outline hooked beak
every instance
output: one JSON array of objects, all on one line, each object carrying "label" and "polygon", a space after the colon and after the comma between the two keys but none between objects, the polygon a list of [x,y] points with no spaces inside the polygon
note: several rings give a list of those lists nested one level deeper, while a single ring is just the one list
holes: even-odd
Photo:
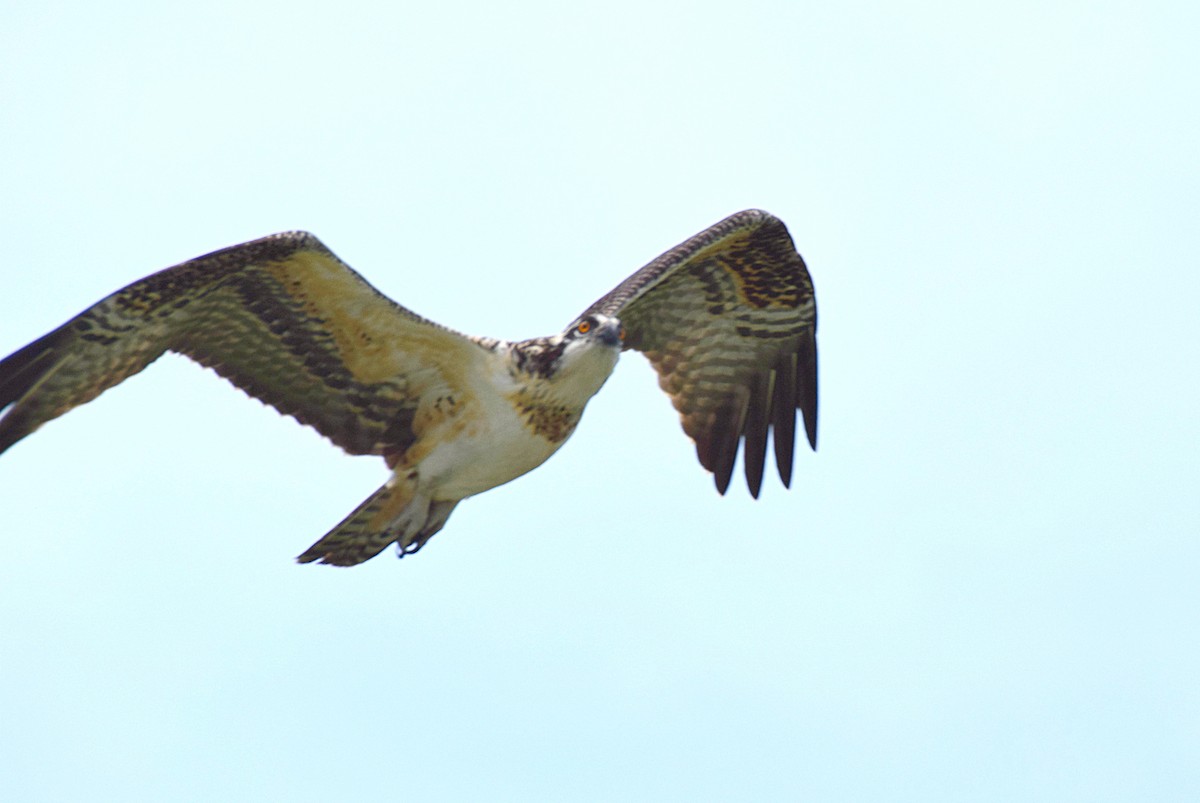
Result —
[{"label": "hooked beak", "polygon": [[622,345],[624,330],[623,326],[616,320],[605,321],[598,333],[599,340],[609,346],[614,347]]}]

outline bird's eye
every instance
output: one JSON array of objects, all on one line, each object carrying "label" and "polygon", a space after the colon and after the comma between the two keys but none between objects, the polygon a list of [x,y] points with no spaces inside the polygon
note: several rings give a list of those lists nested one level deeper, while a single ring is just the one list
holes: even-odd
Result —
[{"label": "bird's eye", "polygon": [[619,337],[623,342],[626,337],[626,330],[624,326],[621,326],[619,332]]},{"label": "bird's eye", "polygon": [[580,322],[577,326],[577,332],[580,334],[587,334],[590,330],[592,326],[591,322],[589,320],[585,320]]}]

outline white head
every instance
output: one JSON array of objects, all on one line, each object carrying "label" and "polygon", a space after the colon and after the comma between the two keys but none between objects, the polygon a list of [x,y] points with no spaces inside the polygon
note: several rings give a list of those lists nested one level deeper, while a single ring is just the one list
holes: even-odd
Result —
[{"label": "white head", "polygon": [[600,389],[616,365],[622,347],[623,329],[618,319],[600,314],[588,314],[574,321],[564,332],[551,337],[528,340],[513,344],[513,354],[518,368],[528,374],[546,381],[552,388],[554,395],[566,402],[583,404]]}]

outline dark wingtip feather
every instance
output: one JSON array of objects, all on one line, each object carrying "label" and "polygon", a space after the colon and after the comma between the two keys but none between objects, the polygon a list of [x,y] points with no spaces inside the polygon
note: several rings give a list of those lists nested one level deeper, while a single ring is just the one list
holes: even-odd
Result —
[{"label": "dark wingtip feather", "polygon": [[736,462],[739,442],[741,438],[741,424],[743,416],[740,411],[735,411],[727,408],[716,416],[711,455],[713,462],[709,467],[714,473],[715,484],[720,494],[724,495],[728,489]]},{"label": "dark wingtip feather", "polygon": [[794,355],[787,355],[777,364],[775,384],[773,391],[772,420],[775,456],[780,479],[785,487],[790,487],[793,466],[795,435],[796,400],[796,366]]},{"label": "dark wingtip feather", "polygon": [[[0,413],[21,400],[46,374],[53,367],[55,360],[55,351],[62,338],[64,329],[60,328],[27,345],[0,361]],[[36,429],[17,409],[10,409],[0,416],[0,454]]]},{"label": "dark wingtip feather", "polygon": [[714,471],[714,479],[717,490],[721,495],[725,495],[728,489],[736,460],[736,441],[734,441],[734,449],[723,449],[716,468]]},{"label": "dark wingtip feather", "polygon": [[797,404],[803,415],[806,434],[811,448],[815,451],[817,447],[818,378],[817,363],[817,353],[815,337],[811,337],[806,343],[799,356],[799,367]]},{"label": "dark wingtip feather", "polygon": [[760,493],[764,471],[767,439],[772,403],[772,372],[764,372],[753,378],[744,431],[744,470],[748,487],[753,498],[757,499]]},{"label": "dark wingtip feather", "polygon": [[48,361],[52,359],[52,352],[60,337],[60,331],[56,330],[29,344],[0,361],[0,411],[19,400],[41,377],[49,366]]}]

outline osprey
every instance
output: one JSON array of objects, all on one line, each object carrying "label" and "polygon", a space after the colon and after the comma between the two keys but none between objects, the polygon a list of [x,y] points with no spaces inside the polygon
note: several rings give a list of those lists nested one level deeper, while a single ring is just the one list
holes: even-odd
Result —
[{"label": "osprey", "polygon": [[749,491],[758,498],[769,431],[773,431],[775,459],[782,483],[790,486],[797,408],[802,414],[808,442],[815,450],[817,413],[816,307],[812,280],[783,223],[768,212],[749,210],[732,215],[648,263],[595,303],[558,335],[516,342],[464,335],[421,317],[383,296],[308,232],[285,232],[227,248],[157,272],[114,293],[0,363],[0,454],[41,426],[145,368],[167,350],[177,352],[213,369],[249,394],[314,428],[351,455],[381,455],[393,473],[386,483],[297,559],[349,567],[373,557],[394,541],[401,556],[418,551],[443,526],[460,500],[501,485],[541,465],[573,434],[588,401],[600,390],[625,348],[645,353],[722,495],[728,487],[740,443]]}]

